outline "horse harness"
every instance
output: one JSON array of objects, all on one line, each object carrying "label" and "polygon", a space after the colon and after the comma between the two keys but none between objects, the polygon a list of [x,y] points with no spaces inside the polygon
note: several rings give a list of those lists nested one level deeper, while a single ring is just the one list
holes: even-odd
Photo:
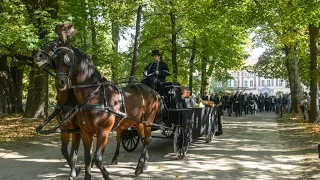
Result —
[{"label": "horse harness", "polygon": [[[143,111],[142,119],[139,120],[135,118],[127,116],[124,99],[123,92],[122,90],[111,82],[105,80],[96,84],[82,85],[71,85],[70,72],[71,74],[71,67],[76,60],[74,53],[70,48],[64,47],[58,47],[54,43],[55,47],[53,49],[55,53],[52,55],[45,53],[49,58],[51,60],[57,57],[56,52],[63,49],[68,51],[74,56],[71,58],[66,55],[64,57],[64,62],[69,66],[68,73],[62,73],[50,74],[55,77],[58,76],[65,76],[68,80],[68,87],[69,89],[93,87],[97,86],[97,88],[93,91],[80,103],[73,107],[67,106],[62,105],[62,106],[57,105],[54,112],[37,128],[37,132],[44,134],[49,134],[57,131],[58,128],[70,122],[70,121],[79,111],[81,114],[82,123],[86,125],[86,121],[82,110],[89,111],[98,111],[109,112],[114,114],[119,117],[112,129],[113,131],[119,126],[123,119],[127,118],[135,121],[145,123],[151,125],[157,125],[157,124],[145,121],[144,120],[144,115],[145,111]],[[119,95],[120,110],[115,109],[107,104],[106,89],[107,84],[113,86]],[[86,104],[87,101],[92,98],[94,94],[100,90],[101,86],[103,89],[104,104]],[[58,114],[60,118],[60,122],[49,130],[41,130],[46,124]],[[142,100],[142,106],[145,110],[145,104],[143,96],[138,86],[135,85],[139,92]],[[65,112],[67,111],[66,115],[62,118],[60,114],[61,112]],[[87,128],[93,135],[95,134]],[[70,132],[74,132],[72,129]],[[74,60],[74,62],[71,61]]]}]

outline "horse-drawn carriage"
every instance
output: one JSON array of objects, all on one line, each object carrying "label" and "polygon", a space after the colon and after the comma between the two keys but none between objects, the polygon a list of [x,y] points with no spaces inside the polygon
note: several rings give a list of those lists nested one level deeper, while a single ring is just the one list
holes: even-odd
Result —
[{"label": "horse-drawn carriage", "polygon": [[[173,145],[174,151],[176,155],[179,159],[183,158],[186,154],[190,143],[196,140],[200,137],[205,136],[207,142],[210,142],[214,136],[216,132],[221,131],[221,126],[220,117],[219,113],[215,107],[205,106],[207,107],[196,107],[196,98],[190,97],[190,92],[185,87],[181,86],[178,83],[168,82],[163,84],[163,90],[162,90],[166,108],[167,110],[165,114],[163,114],[161,121],[155,122],[161,124],[154,124],[153,129],[154,131],[161,130],[163,135],[169,138],[173,137]],[[131,152],[135,150],[139,144],[140,138],[134,127],[122,132],[122,146],[127,152]]]},{"label": "horse-drawn carriage", "polygon": [[[176,83],[164,83],[165,111],[159,111],[164,103],[160,98],[159,94],[146,85],[140,83],[128,85],[120,89],[113,83],[105,79],[97,70],[89,57],[76,48],[71,45],[71,38],[75,31],[72,25],[68,24],[60,24],[56,26],[56,32],[59,37],[59,39],[48,44],[41,48],[34,57],[36,64],[40,67],[48,67],[54,70],[54,74],[57,93],[58,105],[53,114],[37,128],[37,132],[49,133],[53,132],[62,127],[62,131],[67,133],[72,134],[72,146],[70,156],[66,148],[69,142],[69,136],[67,136],[65,142],[62,142],[62,153],[66,159],[71,169],[70,175],[70,179],[76,177],[80,171],[76,166],[78,147],[79,147],[80,137],[83,143],[85,158],[85,179],[91,179],[91,170],[90,166],[94,164],[99,168],[104,178],[109,180],[109,174],[103,164],[103,160],[102,156],[106,146],[110,132],[114,131],[118,132],[116,137],[117,143],[116,150],[111,162],[112,166],[118,163],[120,143],[122,143],[124,148],[128,151],[133,151],[137,146],[141,138],[143,149],[136,168],[135,175],[139,175],[147,168],[148,154],[148,148],[151,137],[151,131],[160,128],[167,134],[174,134],[174,150],[180,159],[185,156],[189,143],[204,135],[209,142],[221,125],[219,120],[220,116],[214,107],[208,107],[200,108],[194,107],[195,100],[184,95],[182,99],[181,87]],[[61,118],[59,123],[49,130],[41,130],[46,123],[53,117],[58,115]],[[75,105],[71,110],[64,110],[67,104],[72,98]],[[91,151],[94,136],[96,136],[96,150],[92,155]],[[160,117],[160,121],[154,121]],[[68,129],[69,125],[72,129]]]}]

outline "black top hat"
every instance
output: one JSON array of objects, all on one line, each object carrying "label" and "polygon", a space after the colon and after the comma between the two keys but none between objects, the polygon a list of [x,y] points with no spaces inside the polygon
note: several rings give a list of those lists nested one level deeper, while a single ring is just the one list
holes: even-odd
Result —
[{"label": "black top hat", "polygon": [[161,56],[161,54],[159,50],[152,50],[152,52],[151,56],[155,56],[156,55]]}]

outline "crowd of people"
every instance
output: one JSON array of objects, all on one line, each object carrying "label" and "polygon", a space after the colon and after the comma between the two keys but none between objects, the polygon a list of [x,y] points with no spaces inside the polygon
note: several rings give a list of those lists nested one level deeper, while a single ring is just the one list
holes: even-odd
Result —
[{"label": "crowd of people", "polygon": [[213,93],[209,96],[205,95],[200,98],[203,100],[208,100],[213,102],[217,107],[221,109],[222,115],[225,110],[228,116],[232,116],[233,115],[237,117],[244,115],[253,114],[257,112],[263,112],[276,111],[277,107],[280,107],[280,105],[285,109],[289,109],[290,102],[290,94],[273,96],[269,96],[268,94],[261,94],[245,93],[237,91],[238,92],[232,93],[221,92],[213,94]]}]

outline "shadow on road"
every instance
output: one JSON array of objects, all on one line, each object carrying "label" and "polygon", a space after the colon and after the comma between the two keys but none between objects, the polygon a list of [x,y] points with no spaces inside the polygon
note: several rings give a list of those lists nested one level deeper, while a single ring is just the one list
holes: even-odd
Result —
[{"label": "shadow on road", "polygon": [[[243,116],[239,118],[233,117],[226,117],[224,120],[224,134],[215,138],[211,143],[205,143],[205,139],[201,138],[197,141],[191,144],[187,153],[186,159],[178,160],[173,153],[173,140],[169,138],[163,139],[153,138],[149,150],[149,168],[145,173],[138,177],[134,177],[134,171],[142,149],[141,144],[134,152],[129,153],[121,149],[118,166],[108,166],[115,150],[115,137],[111,136],[105,151],[104,158],[105,165],[113,179],[230,179],[230,180],[241,179],[319,179],[319,165],[316,152],[316,144],[311,137],[301,131],[297,125],[293,123],[283,122],[276,122],[274,113],[260,113],[256,115]],[[60,152],[60,144],[58,135],[46,136],[26,142],[16,143],[0,144],[0,165],[2,168],[1,175],[1,179],[68,179],[69,169],[65,161]],[[92,168],[93,179],[103,179],[100,172],[97,168]],[[82,146],[79,152],[78,164],[82,167],[84,166]],[[84,174],[83,170],[77,179],[83,179]]]}]

